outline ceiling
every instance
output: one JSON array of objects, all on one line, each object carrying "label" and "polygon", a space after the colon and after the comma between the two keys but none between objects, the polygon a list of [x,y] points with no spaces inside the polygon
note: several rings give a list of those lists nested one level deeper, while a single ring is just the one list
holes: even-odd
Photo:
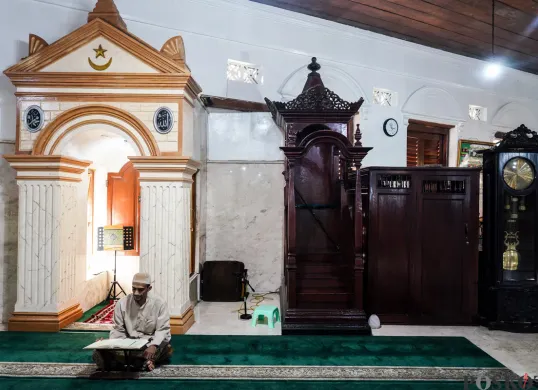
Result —
[{"label": "ceiling", "polygon": [[[504,65],[538,75],[538,1],[528,0],[496,0],[493,8],[492,0],[250,0],[257,2],[329,20],[461,55],[489,61],[492,57],[492,37],[495,44],[495,56],[500,58]],[[492,8],[496,9],[492,25]]]}]

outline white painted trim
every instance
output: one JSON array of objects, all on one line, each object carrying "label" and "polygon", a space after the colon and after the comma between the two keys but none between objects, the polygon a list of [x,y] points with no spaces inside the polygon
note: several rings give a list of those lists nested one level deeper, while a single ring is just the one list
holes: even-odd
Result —
[{"label": "white painted trim", "polygon": [[427,122],[435,123],[457,127],[465,123],[465,122],[460,119],[456,118],[444,117],[438,117],[428,116],[411,113],[403,113],[404,125],[406,128],[409,124],[409,120],[415,120]]},{"label": "white painted trim", "polygon": [[115,89],[81,88],[46,88],[24,87],[17,88],[17,92],[36,93],[66,93],[89,94],[106,94],[141,95],[152,94],[171,95],[171,97],[178,95],[183,96],[186,92],[182,89],[131,89],[119,88]]}]

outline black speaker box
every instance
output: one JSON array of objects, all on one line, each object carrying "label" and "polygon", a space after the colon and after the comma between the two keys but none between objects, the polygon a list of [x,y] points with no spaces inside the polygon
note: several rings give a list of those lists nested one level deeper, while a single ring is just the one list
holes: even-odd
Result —
[{"label": "black speaker box", "polygon": [[203,265],[201,276],[201,298],[203,301],[216,302],[230,302],[243,301],[244,297],[244,290],[242,280],[242,276],[245,272],[245,268],[244,263],[236,261],[206,261]]}]

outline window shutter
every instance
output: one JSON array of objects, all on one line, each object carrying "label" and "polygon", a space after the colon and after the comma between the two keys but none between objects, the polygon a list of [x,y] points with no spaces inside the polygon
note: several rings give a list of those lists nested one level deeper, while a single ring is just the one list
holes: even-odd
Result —
[{"label": "window shutter", "polygon": [[139,198],[140,194],[140,187],[139,174],[131,162],[127,162],[118,173],[108,173],[108,184],[107,193],[108,197],[107,208],[108,224],[112,225],[133,226],[135,234],[134,251],[125,251],[123,255],[132,256],[139,256],[140,208]]},{"label": "window shutter", "polygon": [[417,129],[417,125],[409,126],[407,138],[407,166],[424,166],[433,165],[442,166],[446,165],[447,156],[445,156],[446,151],[445,144],[447,141],[445,135],[434,132],[426,132],[427,129]]},{"label": "window shutter", "polygon": [[439,135],[433,139],[424,139],[424,166],[431,165],[441,165],[441,141]]},{"label": "window shutter", "polygon": [[411,167],[418,166],[419,164],[419,138],[414,137],[412,136],[408,136],[407,139],[407,166]]}]

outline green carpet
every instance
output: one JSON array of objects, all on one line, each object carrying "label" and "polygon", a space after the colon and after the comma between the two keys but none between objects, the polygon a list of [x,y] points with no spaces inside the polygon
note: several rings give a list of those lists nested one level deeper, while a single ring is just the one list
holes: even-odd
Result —
[{"label": "green carpet", "polygon": [[[173,337],[171,343],[175,351],[170,364],[177,365],[309,365],[332,366],[416,366],[439,367],[502,367],[501,364],[463,337],[390,337],[308,336],[227,336],[185,335]],[[91,352],[81,349],[104,335],[100,332],[48,333],[0,332],[0,362],[46,362],[69,363],[91,363]]]},{"label": "green carpet", "polygon": [[329,389],[342,390],[360,387],[367,390],[378,389],[462,389],[464,377],[475,378],[483,374],[497,378],[513,378],[513,373],[466,339],[458,337],[386,337],[318,336],[230,336],[194,335],[172,336],[172,345],[175,351],[170,363],[151,373],[143,373],[139,380],[109,381],[89,379],[95,370],[90,351],[81,349],[104,335],[102,332],[82,332],[36,333],[0,332],[0,389],[32,389],[37,388],[66,389],[75,388],[79,390],[112,386],[114,390],[158,388],[163,389],[222,389],[245,390],[255,387],[266,389]]},{"label": "green carpet", "polygon": [[149,389],[170,390],[184,389],[193,390],[271,390],[275,389],[292,390],[390,390],[463,390],[463,384],[458,382],[420,381],[413,381],[396,383],[392,382],[374,381],[362,382],[359,386],[357,382],[347,381],[333,381],[329,382],[321,381],[257,381],[253,383],[249,381],[208,381],[166,380],[136,381],[116,381],[112,382],[84,379],[54,379],[0,378],[0,385],[3,390],[33,390],[38,388],[59,390],[70,389],[84,390],[89,389],[96,389],[106,386],[114,390]]}]

